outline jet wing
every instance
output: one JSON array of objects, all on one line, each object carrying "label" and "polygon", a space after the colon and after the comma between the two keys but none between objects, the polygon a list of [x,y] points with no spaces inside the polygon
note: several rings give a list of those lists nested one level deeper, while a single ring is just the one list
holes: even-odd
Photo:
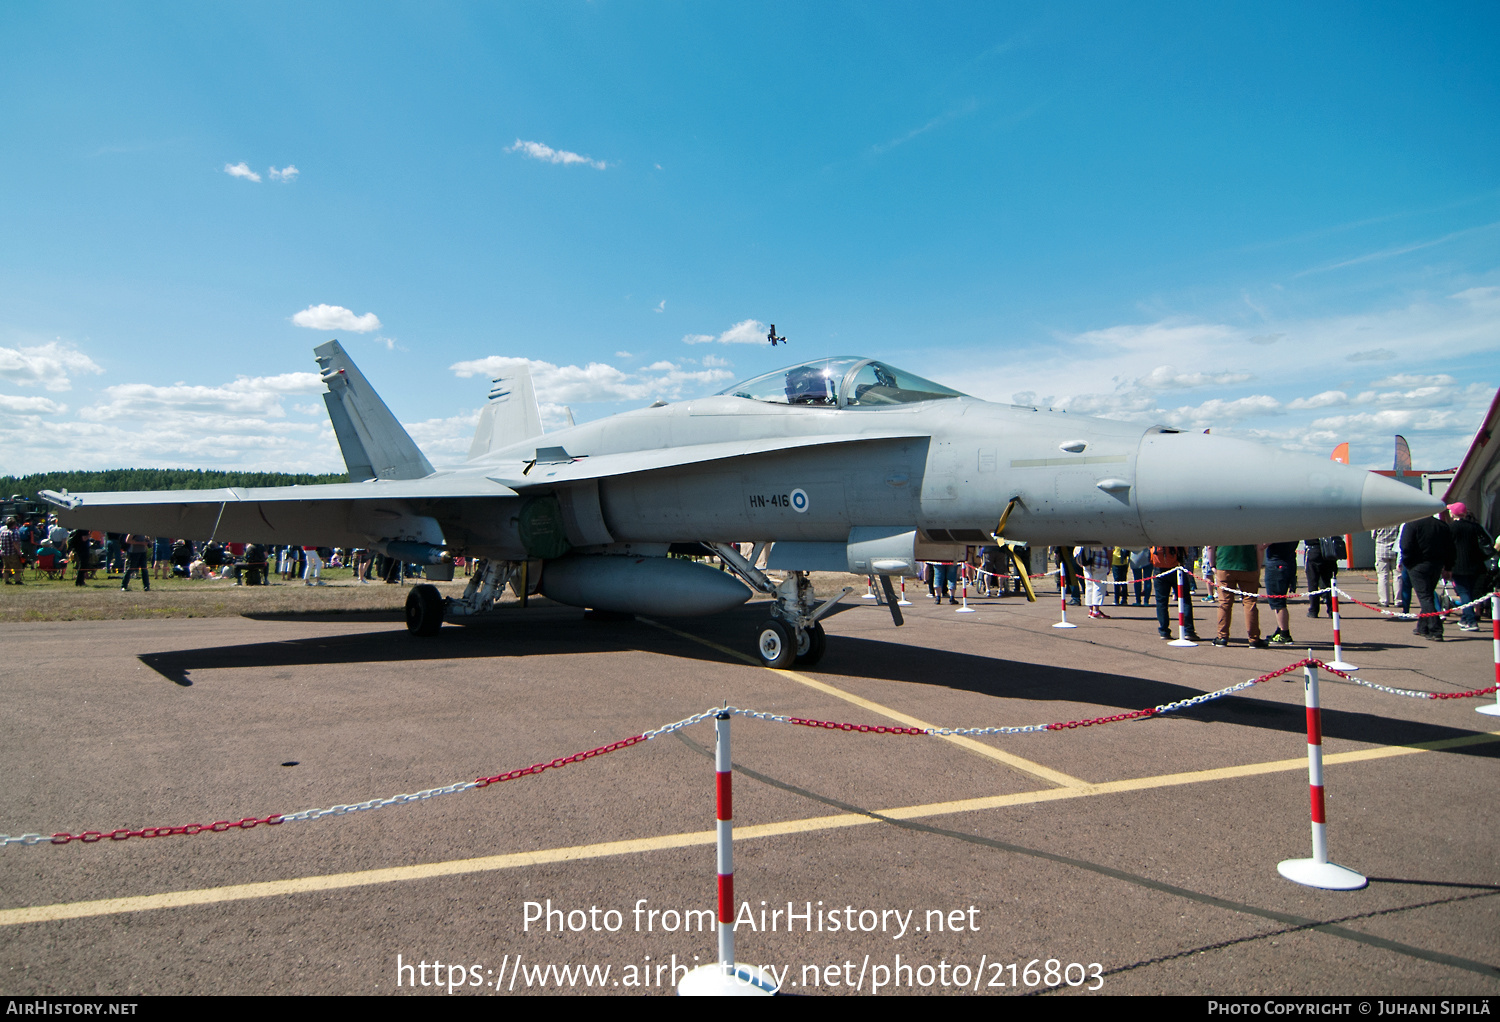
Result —
[{"label": "jet wing", "polygon": [[488,475],[492,481],[523,491],[563,483],[593,480],[610,477],[810,447],[892,440],[928,439],[931,434],[905,431],[772,438],[667,447],[655,449],[589,456],[572,454],[559,447],[538,448],[535,462],[525,461],[500,465]]},{"label": "jet wing", "polygon": [[517,496],[515,490],[477,474],[438,473],[419,479],[368,480],[364,482],[299,486],[165,491],[129,491],[74,494],[43,491],[38,496],[58,508],[64,527],[199,539],[213,535],[251,542],[358,546],[369,538],[401,534],[400,524],[456,500]]}]

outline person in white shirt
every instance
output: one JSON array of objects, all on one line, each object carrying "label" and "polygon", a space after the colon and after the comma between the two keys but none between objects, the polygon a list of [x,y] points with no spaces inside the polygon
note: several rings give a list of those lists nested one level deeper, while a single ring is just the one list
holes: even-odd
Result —
[{"label": "person in white shirt", "polygon": [[325,585],[321,578],[322,560],[316,547],[303,546],[306,559],[306,566],[303,577],[306,586],[316,585],[320,586]]}]

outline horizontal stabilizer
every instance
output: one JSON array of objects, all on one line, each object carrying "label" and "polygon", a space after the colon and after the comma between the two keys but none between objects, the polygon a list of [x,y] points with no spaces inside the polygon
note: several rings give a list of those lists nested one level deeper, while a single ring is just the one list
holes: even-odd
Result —
[{"label": "horizontal stabilizer", "polygon": [[495,379],[486,405],[482,410],[468,456],[471,460],[499,449],[544,434],[529,368],[522,364],[509,376]]},{"label": "horizontal stabilizer", "polygon": [[332,340],[314,349],[323,381],[328,388],[325,402],[352,480],[379,479],[416,479],[431,475],[434,469],[338,342]]}]

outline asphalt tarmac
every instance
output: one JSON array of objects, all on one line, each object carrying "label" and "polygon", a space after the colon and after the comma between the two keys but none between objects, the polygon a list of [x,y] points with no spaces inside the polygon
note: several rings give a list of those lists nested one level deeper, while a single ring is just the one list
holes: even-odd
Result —
[{"label": "asphalt tarmac", "polygon": [[[1300,887],[1278,876],[1277,861],[1311,854],[1301,671],[1185,712],[1086,728],[980,739],[851,733],[739,718],[733,726],[739,960],[777,969],[786,993],[1111,994],[1495,994],[1500,991],[1500,867],[1495,854],[1500,719],[1474,713],[1481,699],[1417,700],[1322,676],[1330,857],[1371,877],[1367,889],[1339,894]],[[746,661],[763,605],[705,620],[596,622],[542,600],[419,640],[394,615],[37,623],[3,626],[0,832],[81,832],[239,820],[431,789],[592,749],[722,704],[823,720],[894,726],[998,726],[1081,720],[1171,702],[1273,671],[1312,651],[1331,661],[1329,624],[1292,607],[1294,647],[1248,650],[1237,607],[1231,647],[1173,648],[1157,638],[1152,609],[1105,606],[1112,618],[1056,630],[1057,600],[975,599],[968,615],[909,586],[904,628],[865,599],[827,619],[827,656],[816,668],[776,672]],[[491,787],[357,813],[218,833],[0,849],[0,990],[7,994],[299,993],[322,994],[670,993],[682,967],[713,960],[717,938],[703,923],[715,905],[713,727],[706,724]],[[1490,635],[1458,632],[1438,646],[1357,607],[1344,616],[1345,657],[1377,684],[1451,693],[1494,683]],[[1212,610],[1198,603],[1198,632],[1210,639]],[[1343,584],[1368,600],[1372,586],[1354,575]]]}]

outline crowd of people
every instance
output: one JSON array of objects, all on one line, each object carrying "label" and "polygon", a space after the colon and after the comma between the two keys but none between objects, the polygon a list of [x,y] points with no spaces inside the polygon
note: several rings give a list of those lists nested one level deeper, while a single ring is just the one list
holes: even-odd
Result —
[{"label": "crowd of people", "polygon": [[[1228,646],[1235,602],[1242,604],[1249,647],[1293,644],[1286,600],[1296,593],[1299,568],[1304,572],[1308,591],[1307,617],[1316,618],[1332,606],[1330,587],[1336,585],[1339,565],[1349,554],[1341,535],[1247,545],[1055,548],[1047,552],[1048,562],[1057,564],[1057,584],[1074,606],[1086,606],[1089,618],[1106,619],[1105,602],[1112,596],[1113,606],[1154,604],[1160,638],[1173,639],[1169,621],[1177,613],[1179,573],[1187,596],[1182,602],[1182,628],[1187,638],[1198,642],[1192,607],[1199,578],[1207,584],[1204,601],[1218,604],[1214,646]],[[229,579],[241,585],[268,585],[273,577],[321,587],[323,567],[350,567],[357,582],[398,582],[421,571],[364,548],[337,549],[292,545],[279,546],[67,530],[52,516],[22,519],[11,515],[0,527],[0,573],[6,585],[22,585],[27,567],[60,576],[71,568],[77,587],[101,570],[127,592],[137,573],[146,592],[153,578]],[[1414,633],[1431,641],[1442,641],[1444,625],[1438,602],[1439,585],[1448,583],[1457,604],[1466,604],[1497,588],[1496,556],[1500,547],[1462,503],[1454,503],[1438,515],[1375,531],[1378,605],[1410,614],[1413,594],[1421,611]],[[923,563],[920,572],[934,601],[957,603],[961,574],[975,582],[977,593],[993,596],[1022,592],[1021,572],[1031,575],[1031,549],[1014,547],[1018,567],[1001,547],[980,547],[967,564],[945,561]],[[1262,583],[1276,626],[1263,638],[1259,607]],[[1473,606],[1461,610],[1459,629],[1477,632],[1481,613]]]},{"label": "crowd of people", "polygon": [[225,579],[240,585],[266,585],[278,575],[282,582],[301,581],[308,586],[322,586],[323,568],[352,567],[354,581],[367,584],[373,579],[396,584],[420,571],[415,566],[405,565],[365,548],[332,548],[294,545],[270,546],[254,543],[206,541],[142,535],[69,530],[60,525],[55,515],[28,518],[9,516],[0,527],[0,575],[5,585],[23,585],[28,568],[59,578],[71,571],[76,587],[101,573],[127,591],[138,574],[143,590],[150,592],[152,578]]},{"label": "crowd of people", "polygon": [[[1297,593],[1299,567],[1307,582],[1309,619],[1332,612],[1332,594],[1340,564],[1348,555],[1344,536],[1332,536],[1258,544],[1196,547],[1160,546],[1133,550],[1120,547],[1084,546],[1048,550],[1059,590],[1073,606],[1086,606],[1089,618],[1108,619],[1107,599],[1115,606],[1154,604],[1160,638],[1173,639],[1170,622],[1178,613],[1178,567],[1183,569],[1182,627],[1186,638],[1199,642],[1192,610],[1200,578],[1208,589],[1202,601],[1217,604],[1215,646],[1229,645],[1235,602],[1242,604],[1248,645],[1253,648],[1293,644],[1287,600]],[[1410,614],[1414,594],[1421,612],[1414,633],[1430,641],[1443,641],[1443,619],[1437,599],[1441,584],[1447,582],[1457,605],[1467,604],[1497,587],[1496,555],[1500,553],[1500,540],[1490,536],[1462,503],[1454,503],[1438,515],[1375,531],[1378,605]],[[1018,571],[998,547],[981,547],[964,570],[975,581],[976,595],[997,596],[1022,592]],[[934,601],[958,603],[959,563],[927,562],[921,571]],[[1262,581],[1275,626],[1268,636],[1262,635],[1260,612]],[[1461,612],[1459,629],[1477,632],[1481,611],[1469,606]],[[1025,571],[1030,574],[1030,550],[1017,546]]]}]

